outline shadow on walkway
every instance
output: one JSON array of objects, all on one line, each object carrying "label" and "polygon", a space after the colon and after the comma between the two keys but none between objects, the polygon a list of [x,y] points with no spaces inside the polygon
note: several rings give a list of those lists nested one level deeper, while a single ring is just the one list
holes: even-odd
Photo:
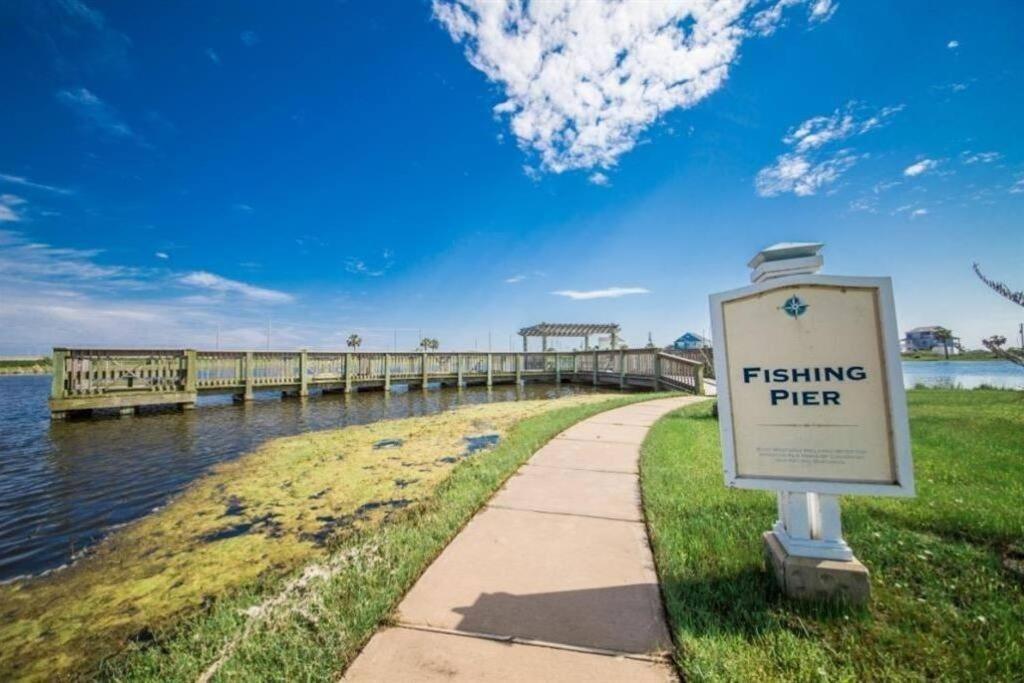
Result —
[{"label": "shadow on walkway", "polygon": [[659,590],[657,584],[636,584],[623,586],[523,595],[504,593],[483,593],[471,606],[457,607],[451,610],[463,616],[456,629],[460,631],[511,636],[554,643],[632,653],[653,653],[670,649],[670,641],[662,620]]}]

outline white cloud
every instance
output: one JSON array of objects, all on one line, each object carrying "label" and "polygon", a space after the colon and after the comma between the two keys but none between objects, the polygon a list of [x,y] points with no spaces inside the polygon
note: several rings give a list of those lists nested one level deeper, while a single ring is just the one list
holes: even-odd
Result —
[{"label": "white cloud", "polygon": [[523,274],[518,274],[505,279],[504,282],[510,284],[516,284],[523,281],[527,279],[527,276]]},{"label": "white cloud", "polygon": [[162,252],[155,252],[154,256],[159,259],[164,260],[166,260],[170,258],[168,253]]},{"label": "white cloud", "polygon": [[17,222],[21,220],[20,216],[12,209],[8,206],[0,203],[0,222]]},{"label": "white cloud", "polygon": [[[433,0],[434,15],[456,42],[465,44],[468,62],[502,87],[507,98],[493,109],[497,115],[507,115],[520,146],[539,154],[539,169],[552,172],[614,166],[620,156],[635,147],[639,135],[660,117],[676,108],[690,108],[722,87],[746,37],[775,29],[785,8],[807,0],[780,0],[771,7],[771,16],[753,10],[764,6],[751,0],[661,0],[657,2],[576,2],[572,0],[542,2],[471,0]],[[815,0],[811,5],[811,18],[830,17],[832,3]]]},{"label": "white cloud", "polygon": [[865,196],[850,201],[849,206],[850,211],[858,212],[877,213],[878,203],[877,197],[871,196]]},{"label": "white cloud", "polygon": [[610,186],[610,181],[609,177],[605,174],[601,172],[594,172],[588,177],[588,181],[592,184],[599,186],[604,187]]},{"label": "white cloud", "polygon": [[48,2],[31,3],[33,14],[40,23],[31,30],[41,32],[46,42],[47,52],[53,56],[55,69],[65,79],[76,74],[93,76],[99,71],[105,72],[111,70],[124,74],[129,70],[129,52],[132,42],[129,38],[109,25],[103,13],[90,7],[81,0],[52,0]]},{"label": "white cloud", "polygon": [[755,178],[755,189],[760,196],[769,197],[790,193],[800,196],[811,196],[826,186],[833,183],[855,164],[860,157],[850,148],[833,149],[836,144],[884,125],[891,116],[902,110],[902,106],[888,107],[871,112],[852,102],[828,115],[812,117],[791,129],[782,140],[793,149],[778,156],[773,164],[760,170]]},{"label": "white cloud", "polygon": [[372,277],[378,277],[382,276],[388,272],[394,264],[393,254],[389,249],[385,249],[382,253],[380,259],[371,263],[362,258],[351,257],[346,259],[344,263],[345,270],[351,274]]},{"label": "white cloud", "polygon": [[235,210],[247,213],[250,213],[254,211],[254,208],[250,205],[243,203],[237,203],[232,206]]},{"label": "white cloud", "polygon": [[1024,177],[1020,177],[1009,189],[1009,193],[1014,194],[1019,194],[1024,193]]},{"label": "white cloud", "polygon": [[911,204],[907,204],[896,208],[892,215],[905,214],[911,219],[915,219],[929,214],[928,209],[916,206]]},{"label": "white cloud", "polygon": [[207,48],[205,51],[205,55],[207,56],[209,60],[215,64],[220,65],[222,61],[216,51],[211,48]]},{"label": "white cloud", "polygon": [[0,174],[0,181],[25,187],[38,190],[42,190],[57,194],[71,194],[71,190],[50,185],[34,182],[22,176],[6,174]]},{"label": "white cloud", "polygon": [[958,40],[950,40],[947,44],[946,48],[950,49],[954,49],[959,48],[960,44]]},{"label": "white cloud", "polygon": [[239,294],[248,299],[255,301],[271,303],[285,303],[293,301],[293,297],[287,293],[255,286],[204,271],[195,271],[182,276],[178,280],[181,284],[210,290],[215,292]]},{"label": "white cloud", "polygon": [[95,260],[100,254],[100,250],[53,247],[46,243],[31,242],[20,232],[0,230],[0,280],[35,283],[44,280],[48,283],[60,282],[81,287],[104,286],[130,287],[140,271],[122,266],[98,264]]},{"label": "white cloud", "polygon": [[252,47],[260,42],[260,37],[254,31],[246,30],[240,34],[240,41],[247,47]]},{"label": "white cloud", "polygon": [[[771,36],[783,23],[784,11],[788,8],[803,4],[808,4],[807,0],[775,0],[775,2],[761,3],[771,5],[755,13],[750,23],[751,30],[760,36]],[[808,20],[812,25],[826,22],[833,16],[838,9],[838,3],[831,0],[810,0],[808,11]]]},{"label": "white cloud", "polygon": [[809,11],[809,20],[813,23],[821,23],[829,20],[835,13],[838,10],[839,4],[830,0],[817,0],[811,4]]},{"label": "white cloud", "polygon": [[115,138],[130,139],[137,139],[135,132],[126,124],[120,118],[114,109],[85,87],[81,88],[60,90],[56,94],[58,101],[67,106],[85,123]]},{"label": "white cloud", "polygon": [[[206,273],[175,273],[163,268],[137,267],[101,262],[104,255],[100,250],[59,247],[33,241],[22,232],[0,229],[0,329],[7,331],[0,341],[0,353],[42,352],[54,345],[89,346],[213,347],[217,329],[222,328],[221,340],[225,347],[252,347],[264,341],[267,305],[292,300],[289,295]],[[323,331],[305,323],[302,333],[291,331],[287,320],[291,307],[275,313],[273,344],[293,348],[323,344]],[[179,296],[184,290],[196,296]]]},{"label": "white cloud", "polygon": [[939,165],[940,161],[932,159],[926,158],[911,165],[904,169],[903,174],[908,177],[915,177],[923,174],[935,169]]},{"label": "white cloud", "polygon": [[577,290],[561,290],[552,292],[552,294],[569,298],[575,300],[586,300],[604,298],[616,298],[628,295],[647,294],[651,292],[648,289],[640,287],[611,287],[606,289],[581,291]]},{"label": "white cloud", "polygon": [[0,197],[0,222],[17,222],[21,221],[21,215],[13,208],[26,203],[26,201],[20,197],[12,194],[2,194]]},{"label": "white cloud", "polygon": [[981,163],[992,163],[1002,158],[999,152],[980,152],[976,153],[968,151],[964,151],[961,156],[963,163],[971,165]]},{"label": "white cloud", "polygon": [[799,196],[810,196],[816,194],[821,188],[832,183],[856,163],[858,157],[847,150],[840,150],[832,157],[814,164],[801,154],[785,154],[778,157],[775,164],[761,170],[756,177],[755,183],[758,194],[764,197],[770,197],[789,192]]},{"label": "white cloud", "polygon": [[877,195],[881,194],[889,190],[902,184],[903,181],[896,180],[892,181],[885,181],[877,183],[872,187],[872,192]]}]

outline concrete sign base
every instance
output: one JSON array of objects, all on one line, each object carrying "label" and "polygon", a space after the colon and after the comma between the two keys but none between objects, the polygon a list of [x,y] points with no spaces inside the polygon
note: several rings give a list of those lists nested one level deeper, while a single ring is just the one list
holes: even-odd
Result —
[{"label": "concrete sign base", "polygon": [[870,575],[868,569],[856,558],[846,561],[831,560],[790,555],[775,536],[773,531],[763,533],[766,564],[770,566],[780,587],[789,598],[811,600],[835,600],[859,605],[868,603],[870,595]]}]

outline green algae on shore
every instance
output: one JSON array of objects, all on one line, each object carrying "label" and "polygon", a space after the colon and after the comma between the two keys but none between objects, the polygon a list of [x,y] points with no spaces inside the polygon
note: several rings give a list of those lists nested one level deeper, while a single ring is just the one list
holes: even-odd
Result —
[{"label": "green algae on shore", "polygon": [[[552,410],[604,401],[608,396],[594,395],[563,399],[501,403],[468,407],[432,416],[381,422],[272,440],[249,455],[218,466],[163,509],[115,533],[76,565],[48,576],[0,586],[0,638],[6,643],[0,656],[0,678],[51,678],[73,675],[132,639],[142,639],[181,615],[200,608],[226,592],[265,577],[280,576],[310,560],[326,555],[331,542],[350,530],[371,528],[429,495],[461,459],[469,456],[469,436],[503,437],[517,421]],[[377,450],[373,444],[386,439],[401,439],[399,447]]]}]

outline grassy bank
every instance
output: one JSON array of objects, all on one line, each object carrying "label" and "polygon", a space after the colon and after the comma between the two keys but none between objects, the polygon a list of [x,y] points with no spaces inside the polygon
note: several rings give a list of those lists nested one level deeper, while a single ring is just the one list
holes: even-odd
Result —
[{"label": "grassy bank", "polygon": [[[0,586],[0,679],[90,677],[193,680],[213,664],[215,677],[260,678],[327,678],[344,667],[423,569],[498,485],[543,443],[570,424],[609,407],[652,397],[594,395],[547,401],[524,401],[468,407],[434,416],[382,422],[273,440],[248,456],[220,466],[162,510],[114,534],[89,557],[70,568],[42,579]],[[467,457],[466,435],[500,434],[498,447]],[[398,448],[373,448],[380,439],[402,439]]]},{"label": "grassy bank", "polygon": [[872,599],[868,609],[810,606],[784,600],[762,563],[760,535],[776,518],[774,494],[726,489],[723,484],[717,422],[710,415],[710,405],[693,406],[656,424],[642,450],[642,480],[645,506],[667,607],[677,645],[676,659],[688,680],[872,680],[975,679],[1020,680],[1024,659],[1024,402],[1021,392],[929,390],[909,393],[912,434],[919,495],[913,500],[845,496],[843,518],[847,540],[872,573]]},{"label": "grassy bank", "polygon": [[50,357],[42,357],[35,359],[0,359],[0,375],[42,374],[49,374],[52,370],[52,363]]}]

